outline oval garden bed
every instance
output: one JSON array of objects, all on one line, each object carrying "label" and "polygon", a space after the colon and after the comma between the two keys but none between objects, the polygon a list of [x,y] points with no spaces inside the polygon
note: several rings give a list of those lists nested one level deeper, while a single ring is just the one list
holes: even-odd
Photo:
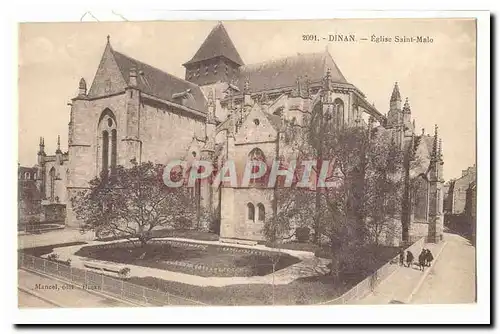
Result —
[{"label": "oval garden bed", "polygon": [[145,246],[141,247],[131,242],[122,242],[82,247],[75,255],[94,259],[154,268],[207,277],[214,276],[223,277],[246,276],[262,276],[272,273],[273,267],[273,259],[279,259],[274,270],[279,270],[299,262],[299,259],[288,254],[236,247],[204,244],[165,240],[154,240]]}]

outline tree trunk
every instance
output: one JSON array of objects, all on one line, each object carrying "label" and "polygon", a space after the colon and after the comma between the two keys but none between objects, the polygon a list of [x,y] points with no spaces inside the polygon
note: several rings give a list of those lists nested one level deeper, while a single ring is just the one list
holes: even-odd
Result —
[{"label": "tree trunk", "polygon": [[319,189],[316,189],[315,208],[314,229],[313,243],[319,246],[321,242],[320,237],[320,213],[319,215],[320,209],[320,194],[318,190]]}]

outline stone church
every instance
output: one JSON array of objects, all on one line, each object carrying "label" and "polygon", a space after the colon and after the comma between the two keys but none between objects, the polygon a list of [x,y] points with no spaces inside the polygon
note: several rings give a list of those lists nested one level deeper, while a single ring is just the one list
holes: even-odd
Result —
[{"label": "stone church", "polygon": [[[68,152],[63,153],[59,148],[52,157],[45,154],[41,138],[38,165],[38,183],[43,195],[42,205],[48,214],[57,211],[65,216],[67,226],[79,225],[69,199],[88,186],[89,180],[119,165],[128,165],[131,159],[167,163],[174,159],[196,160],[201,158],[218,161],[231,160],[237,164],[244,164],[248,158],[263,160],[269,165],[281,156],[285,148],[284,127],[301,123],[317,110],[329,110],[335,117],[335,126],[355,126],[372,127],[375,131],[390,133],[406,153],[408,163],[402,221],[404,239],[410,239],[412,235],[427,235],[432,240],[440,240],[442,233],[442,157],[436,128],[434,136],[416,133],[408,100],[403,104],[397,83],[390,98],[390,109],[386,115],[377,110],[357,87],[347,81],[328,51],[296,55],[255,64],[245,64],[235,47],[222,23],[217,23],[191,59],[184,63],[185,78],[181,79],[113,49],[109,37],[92,84],[88,87],[85,79],[80,79],[78,95],[72,99],[69,124]],[[263,239],[262,230],[265,221],[273,212],[273,190],[248,186],[214,188],[206,184],[200,184],[193,204],[217,210],[220,215],[220,238],[227,241],[257,241]],[[400,235],[387,243],[399,243]]]}]

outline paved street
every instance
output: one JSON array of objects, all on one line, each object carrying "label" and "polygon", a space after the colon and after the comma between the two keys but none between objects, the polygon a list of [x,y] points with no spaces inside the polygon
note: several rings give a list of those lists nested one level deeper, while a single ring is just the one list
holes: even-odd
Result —
[{"label": "paved street", "polygon": [[117,300],[94,294],[58,280],[42,276],[23,270],[18,270],[18,285],[20,290],[20,294],[18,298],[20,308],[27,307],[53,307],[57,306],[62,307],[130,307],[130,304],[122,303]]},{"label": "paved street", "polygon": [[438,260],[411,301],[412,304],[428,304],[437,303],[441,304],[462,303],[471,303],[475,301],[475,247],[471,246],[470,242],[461,236],[447,233],[445,237],[447,244]]},{"label": "paved street", "polygon": [[439,244],[427,244],[423,247],[430,249],[435,258],[434,265],[423,272],[412,268],[401,267],[376,287],[374,291],[361,300],[357,301],[356,304],[375,304],[404,303],[420,304],[439,303],[470,303],[475,301],[475,250],[465,238],[454,234],[445,233],[443,242]]},{"label": "paved street", "polygon": [[18,303],[19,307],[26,308],[52,308],[57,307],[57,306],[43,299],[23,290],[19,289],[18,290]]}]

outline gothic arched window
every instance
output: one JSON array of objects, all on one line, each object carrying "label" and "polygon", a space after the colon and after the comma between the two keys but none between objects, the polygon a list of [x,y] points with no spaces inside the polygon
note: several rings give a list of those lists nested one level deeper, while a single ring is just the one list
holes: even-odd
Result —
[{"label": "gothic arched window", "polygon": [[257,207],[258,209],[258,221],[263,222],[265,219],[265,208],[263,204],[262,203],[258,203]]},{"label": "gothic arched window", "polygon": [[255,208],[253,204],[252,203],[248,203],[247,206],[247,219],[253,221],[255,220]]},{"label": "gothic arched window", "polygon": [[98,136],[99,148],[98,160],[97,162],[100,167],[100,172],[104,181],[107,181],[108,176],[114,175],[116,171],[118,151],[117,130],[117,124],[116,119],[113,113],[110,109],[105,109],[101,114],[98,125]]},{"label": "gothic arched window", "polygon": [[340,98],[336,98],[334,102],[334,112],[335,126],[336,128],[340,128],[343,126],[344,122],[344,103]]},{"label": "gothic arched window", "polygon": [[[263,151],[259,148],[255,148],[250,151],[250,152],[248,156],[249,161],[257,161],[265,163],[266,160]],[[254,178],[250,179],[250,184],[263,183],[265,183],[264,177],[261,177],[256,179]],[[256,172],[257,174],[260,168],[258,164],[254,164],[252,167],[252,173],[254,176]]]},{"label": "gothic arched window", "polygon": [[102,169],[103,177],[106,177],[108,173],[109,163],[109,135],[108,131],[103,131],[102,136]]},{"label": "gothic arched window", "polygon": [[54,201],[55,197],[55,186],[56,172],[54,167],[52,167],[49,172],[50,191],[50,196],[49,196],[51,201]]},{"label": "gothic arched window", "polygon": [[114,175],[116,171],[117,159],[117,131],[118,130],[115,129],[111,130],[111,175]]}]

